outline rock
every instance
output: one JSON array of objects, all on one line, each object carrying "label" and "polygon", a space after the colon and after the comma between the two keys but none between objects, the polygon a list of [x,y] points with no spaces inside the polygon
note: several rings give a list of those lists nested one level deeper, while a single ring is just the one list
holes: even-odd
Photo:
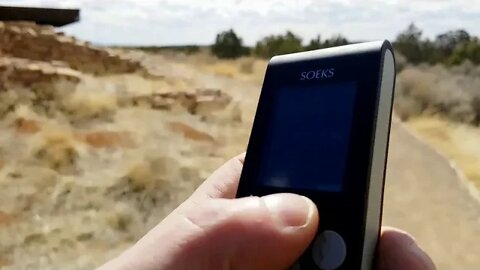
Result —
[{"label": "rock", "polygon": [[216,112],[225,109],[231,101],[231,97],[222,91],[218,89],[197,89],[195,95],[195,106],[192,111],[195,114],[202,116],[210,116]]},{"label": "rock", "polygon": [[22,118],[17,118],[19,119],[16,119],[13,125],[14,125],[17,134],[28,135],[33,134],[38,132],[41,128],[40,124],[36,121],[34,120]]},{"label": "rock", "polygon": [[224,110],[231,102],[232,98],[221,90],[217,89],[198,89],[193,92],[180,91],[172,92],[164,92],[154,93],[150,95],[144,95],[132,97],[130,102],[123,101],[122,104],[130,104],[134,106],[151,108],[159,110],[171,110],[176,106],[182,107],[192,114],[206,117],[214,115],[216,112]]},{"label": "rock", "polygon": [[3,255],[0,254],[0,269],[2,269],[2,268],[13,264],[13,262],[9,259]]},{"label": "rock", "polygon": [[197,102],[195,107],[194,114],[196,114],[202,116],[210,116],[214,114],[216,112],[224,110],[230,101],[230,100],[227,101],[213,97],[201,97],[196,100],[198,101]]},{"label": "rock", "polygon": [[152,108],[157,109],[171,109],[173,105],[179,105],[187,110],[187,111],[192,112],[195,106],[196,102],[196,98],[194,94],[182,91],[178,92],[157,93],[152,95]]},{"label": "rock", "polygon": [[214,143],[215,141],[214,137],[205,132],[201,131],[198,130],[186,124],[179,122],[170,122],[167,124],[167,128],[173,132],[179,133],[183,135],[184,138],[192,140],[197,141],[209,142]]},{"label": "rock", "polygon": [[127,147],[128,148],[134,147],[135,144],[129,133],[125,132],[103,131],[96,131],[94,132],[85,133],[77,135],[79,139],[92,147],[97,148]]},{"label": "rock", "polygon": [[63,80],[77,84],[81,79],[81,73],[72,69],[62,66],[58,66],[64,63],[58,62],[53,63],[10,57],[0,57],[0,76],[2,80],[0,83],[0,91],[2,90],[23,87],[27,87],[36,90],[53,89],[53,84],[58,81]]},{"label": "rock", "polygon": [[0,211],[0,226],[5,225],[11,224],[13,222],[14,218],[13,216],[4,212]]}]

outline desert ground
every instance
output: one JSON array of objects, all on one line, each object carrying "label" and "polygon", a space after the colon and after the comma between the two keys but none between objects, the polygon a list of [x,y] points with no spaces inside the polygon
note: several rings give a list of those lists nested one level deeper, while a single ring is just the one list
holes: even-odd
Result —
[{"label": "desert ground", "polygon": [[[216,168],[229,158],[245,151],[259,95],[266,61],[247,57],[233,61],[221,61],[205,54],[191,55],[167,52],[151,54],[140,51],[121,51],[123,57],[134,60],[144,68],[142,72],[120,72],[113,74],[74,73],[61,67],[54,73],[58,78],[39,88],[34,83],[27,86],[12,84],[0,92],[0,254],[0,269],[93,269],[121,252],[154,226],[183,200]],[[475,173],[475,152],[477,129],[439,118],[417,117],[403,123],[399,117],[394,117],[387,170],[384,216],[384,224],[408,230],[431,255],[439,270],[455,269],[464,270],[480,269],[480,204]],[[38,71],[38,63],[28,69]],[[457,145],[462,145],[471,152],[460,149]]]},{"label": "desert ground", "polygon": [[[480,244],[480,198],[477,190],[473,183],[466,180],[462,172],[456,165],[437,150],[415,129],[409,124],[402,123],[398,118],[394,117],[391,136],[387,171],[384,217],[384,224],[402,228],[412,233],[422,245],[433,257],[439,269],[476,269],[480,267]],[[207,74],[202,74],[192,70],[191,77],[201,84],[226,90],[230,94],[240,101],[242,108],[248,108],[246,119],[252,120],[253,108],[256,104],[260,87],[258,76],[238,80],[235,72],[221,64],[213,64],[214,68],[206,69],[209,73],[213,71],[218,77]],[[171,64],[170,71],[174,71],[176,66],[181,70],[188,70],[188,65],[183,61]],[[260,74],[262,67],[258,66]]]}]

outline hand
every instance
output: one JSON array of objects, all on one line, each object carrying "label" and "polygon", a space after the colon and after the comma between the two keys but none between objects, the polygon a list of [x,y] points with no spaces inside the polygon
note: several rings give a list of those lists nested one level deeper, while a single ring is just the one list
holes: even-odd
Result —
[{"label": "hand", "polygon": [[[240,155],[231,160],[216,171],[196,190],[192,196],[149,232],[131,248],[99,269],[104,270],[136,269],[141,270],[232,270],[236,269],[257,270],[285,270],[302,254],[314,237],[318,226],[319,216],[315,205],[307,198],[292,194],[276,194],[263,197],[253,197],[234,199],[243,163],[244,156]],[[409,234],[393,228],[383,228],[380,239],[377,263],[379,270],[434,270],[435,266],[426,253],[420,249],[413,238]]]}]

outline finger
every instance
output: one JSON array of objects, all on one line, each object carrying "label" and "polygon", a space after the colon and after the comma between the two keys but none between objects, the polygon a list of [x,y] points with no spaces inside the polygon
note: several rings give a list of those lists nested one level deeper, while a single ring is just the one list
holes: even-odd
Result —
[{"label": "finger", "polygon": [[402,270],[406,269],[415,270],[435,270],[436,268],[432,260],[417,244],[414,238],[409,234],[403,231],[394,228],[384,227],[381,234],[379,245],[379,254],[378,265],[380,270]]},{"label": "finger", "polygon": [[250,197],[232,200],[226,199],[218,199],[206,200],[195,209],[185,209],[170,216],[150,232],[122,257],[124,261],[116,265],[127,265],[132,269],[170,269],[174,270],[181,269],[223,269],[280,270],[287,269],[302,254],[314,237],[318,224],[318,214],[315,205],[307,198],[291,194],[276,194],[263,197]]},{"label": "finger", "polygon": [[234,198],[237,191],[239,181],[242,169],[245,156],[245,152],[231,159],[219,168],[208,178],[207,178],[193,194],[191,198],[196,201],[201,200],[205,198]]}]

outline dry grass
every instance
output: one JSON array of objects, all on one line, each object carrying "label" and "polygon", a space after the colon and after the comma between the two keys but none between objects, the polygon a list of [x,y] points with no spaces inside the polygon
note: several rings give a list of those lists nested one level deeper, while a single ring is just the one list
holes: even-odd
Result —
[{"label": "dry grass", "polygon": [[459,165],[467,177],[480,187],[480,68],[467,62],[462,65],[449,69],[442,66],[432,66],[407,67],[399,73],[395,101],[395,107],[396,113],[429,142]]},{"label": "dry grass", "polygon": [[247,57],[247,56],[236,59],[219,59],[207,53],[200,53],[198,54],[191,55],[184,60],[203,71],[216,75],[252,82],[259,84],[263,81],[265,71],[268,64],[266,60],[253,57]]},{"label": "dry grass", "polygon": [[452,160],[456,162],[463,171],[468,179],[472,180],[480,190],[480,128],[460,123],[456,123],[445,119],[430,117],[418,117],[407,122],[407,125],[415,130],[430,143]]},{"label": "dry grass", "polygon": [[[233,78],[250,81],[257,83],[261,83],[263,80],[267,64],[266,60],[249,57],[243,57],[236,60],[220,60],[215,64],[211,65],[209,68],[217,75],[226,75]],[[228,74],[221,74],[226,72]]]},{"label": "dry grass", "polygon": [[[178,78],[146,79],[136,75],[129,74],[98,78],[86,76],[76,88],[59,82],[47,90],[52,94],[39,97],[29,89],[15,89],[0,94],[0,195],[0,266],[7,265],[13,269],[47,268],[52,269],[91,269],[122,251],[157,223],[192,192],[200,182],[225,160],[245,149],[245,140],[237,140],[238,134],[248,135],[248,123],[243,126],[237,121],[232,121],[230,108],[222,110],[206,119],[192,113],[180,106],[173,111],[132,104],[124,101],[132,96],[175,91],[195,91],[190,81]],[[226,121],[216,121],[217,117]]]}]

